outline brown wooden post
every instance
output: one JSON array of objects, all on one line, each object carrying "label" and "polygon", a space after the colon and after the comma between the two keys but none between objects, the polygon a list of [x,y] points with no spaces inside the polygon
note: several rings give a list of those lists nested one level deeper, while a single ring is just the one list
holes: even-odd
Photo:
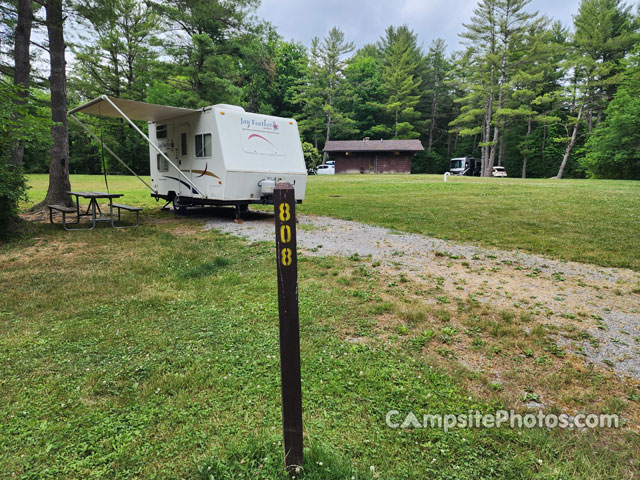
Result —
[{"label": "brown wooden post", "polygon": [[294,187],[288,182],[279,182],[276,186],[274,192],[275,227],[276,238],[280,347],[283,436],[285,467],[291,473],[295,473],[296,467],[303,465],[302,397],[301,390],[300,351],[299,320],[297,286],[297,263],[295,197]]}]

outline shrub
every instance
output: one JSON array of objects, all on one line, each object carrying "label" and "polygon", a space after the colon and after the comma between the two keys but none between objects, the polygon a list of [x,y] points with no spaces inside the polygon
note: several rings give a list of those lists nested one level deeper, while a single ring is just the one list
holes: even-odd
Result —
[{"label": "shrub", "polygon": [[26,186],[22,170],[9,164],[11,153],[17,141],[25,138],[25,132],[30,129],[23,121],[22,125],[15,119],[20,117],[25,118],[25,111],[17,112],[15,108],[24,108],[16,105],[15,100],[16,96],[14,87],[4,82],[0,82],[0,238],[7,238],[10,221],[16,217],[20,200],[25,198]]},{"label": "shrub", "polygon": [[0,157],[0,239],[5,239],[8,235],[9,224],[17,215],[19,202],[26,197],[26,184],[23,176],[21,170],[8,165],[6,158]]},{"label": "shrub", "polygon": [[302,146],[305,163],[307,168],[313,168],[320,164],[322,160],[322,156],[319,151],[315,148],[313,144],[307,142],[303,142]]}]

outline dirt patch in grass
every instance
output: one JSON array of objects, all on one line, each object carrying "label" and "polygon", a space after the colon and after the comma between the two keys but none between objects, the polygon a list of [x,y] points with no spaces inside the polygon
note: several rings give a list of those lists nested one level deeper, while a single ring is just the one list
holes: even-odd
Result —
[{"label": "dirt patch in grass", "polygon": [[30,222],[49,222],[49,217],[48,212],[46,209],[47,208],[36,211],[27,211],[19,213],[19,217],[25,221]]},{"label": "dirt patch in grass", "polygon": [[11,255],[5,259],[4,267],[8,267],[12,264],[19,264],[26,269],[32,265],[38,264],[40,268],[45,265],[56,259],[62,259],[71,260],[75,254],[89,251],[91,248],[86,241],[70,239],[53,240],[45,237],[36,237],[33,244],[20,249],[16,249],[12,250]]},{"label": "dirt patch in grass", "polygon": [[[191,215],[188,221],[182,221],[170,210],[153,210],[140,213],[140,227],[160,227],[162,231],[178,236],[192,235],[202,232],[202,223],[208,217],[202,214]],[[62,220],[60,214],[54,213],[55,227],[50,226],[49,212],[45,209],[34,212],[25,211],[18,214],[23,224],[28,226],[41,225],[45,228],[58,228],[65,237],[59,241],[70,248],[78,244],[77,240],[72,237],[82,232],[64,232],[61,224]],[[135,224],[135,216],[123,211],[122,218],[126,224]],[[82,217],[80,228],[90,228],[91,217]],[[111,229],[111,225],[107,223],[99,223],[95,229]],[[109,215],[109,204],[104,204],[99,206],[105,215]],[[39,247],[45,243],[44,237],[40,237],[35,246]],[[87,205],[80,205],[81,212],[86,212]],[[76,215],[70,215],[67,219],[73,221]],[[116,229],[114,232],[125,232]]]},{"label": "dirt patch in grass", "polygon": [[381,266],[371,269],[365,288],[358,280],[371,260],[363,259],[357,262],[349,261],[341,265],[339,278],[350,279],[350,289],[345,294],[357,292],[359,286],[365,292],[380,292],[369,299],[367,294],[353,296],[364,298],[372,317],[363,328],[362,321],[341,325],[337,328],[348,342],[372,345],[389,345],[407,351],[448,372],[466,388],[480,398],[499,401],[519,412],[542,410],[573,415],[580,413],[615,413],[621,415],[624,429],[640,432],[640,381],[593,364],[556,343],[558,327],[546,317],[532,314],[514,307],[504,309],[487,302],[480,302],[471,295],[463,299],[449,297],[441,282],[399,273],[396,269]]}]

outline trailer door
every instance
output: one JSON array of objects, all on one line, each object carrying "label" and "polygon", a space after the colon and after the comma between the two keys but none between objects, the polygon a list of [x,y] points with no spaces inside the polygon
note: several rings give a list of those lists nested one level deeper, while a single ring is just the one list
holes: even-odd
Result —
[{"label": "trailer door", "polygon": [[[183,179],[178,171],[162,157],[158,155],[160,157],[158,161],[165,164],[165,168],[168,173],[164,175],[169,179],[169,185],[168,190],[173,190],[179,195],[184,195],[190,191],[189,187]],[[159,146],[162,152],[179,168],[181,168],[176,154],[176,148],[170,140]]]},{"label": "trailer door", "polygon": [[[173,191],[180,196],[181,192],[179,174],[176,170],[161,154],[154,151],[159,177],[159,188],[161,192],[169,192]],[[170,133],[170,125],[158,123],[155,128],[155,135],[158,148],[170,159],[176,164],[175,147],[173,144]]]},{"label": "trailer door", "polygon": [[181,125],[178,130],[177,139],[177,154],[181,171],[193,182],[193,176],[191,171],[193,167],[189,154],[189,146],[190,142],[189,133],[189,129],[187,125]]}]

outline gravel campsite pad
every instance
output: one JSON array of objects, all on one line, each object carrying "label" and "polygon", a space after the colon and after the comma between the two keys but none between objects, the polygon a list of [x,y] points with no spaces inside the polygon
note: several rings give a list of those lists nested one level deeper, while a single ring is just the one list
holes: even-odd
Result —
[{"label": "gravel campsite pad", "polygon": [[[413,277],[444,278],[443,290],[454,297],[473,295],[480,301],[488,302],[498,308],[512,309],[518,305],[528,305],[532,313],[545,321],[560,326],[573,325],[586,334],[580,341],[559,335],[556,342],[584,358],[587,362],[609,367],[640,380],[640,296],[637,289],[640,283],[640,273],[630,270],[555,260],[517,251],[508,251],[451,242],[416,234],[410,234],[351,221],[319,216],[298,215],[298,246],[303,255],[326,256],[353,256],[368,257],[397,272]],[[273,214],[251,212],[244,223],[234,223],[225,218],[210,220],[206,226],[251,241],[274,241]]]}]

